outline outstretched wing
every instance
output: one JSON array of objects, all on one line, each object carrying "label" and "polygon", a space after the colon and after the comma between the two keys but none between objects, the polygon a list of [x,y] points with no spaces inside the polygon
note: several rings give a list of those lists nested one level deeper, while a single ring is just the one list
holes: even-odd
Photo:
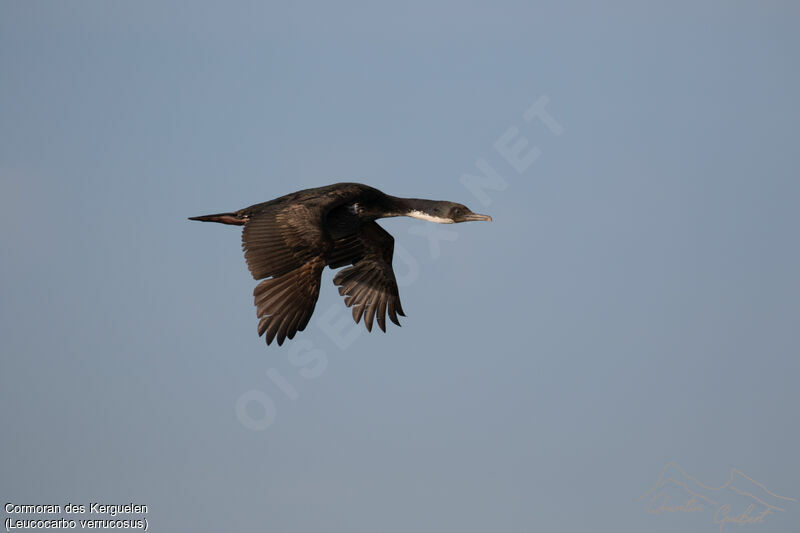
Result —
[{"label": "outstretched wing", "polygon": [[367,330],[371,331],[375,317],[380,328],[385,331],[386,312],[395,324],[400,325],[397,315],[405,316],[401,306],[398,289],[392,266],[394,238],[374,221],[361,226],[359,232],[353,235],[336,241],[335,246],[328,259],[328,265],[334,268],[348,264],[353,265],[338,272],[333,281],[339,288],[340,295],[344,296],[346,305],[353,308],[353,318],[357,324],[363,315]]},{"label": "outstretched wing", "polygon": [[262,279],[269,276],[277,277],[302,266],[317,257],[324,257],[334,245],[323,229],[323,210],[318,206],[309,206],[301,204],[280,204],[248,216],[242,232],[242,244],[249,269],[254,279]]},{"label": "outstretched wing", "polygon": [[255,279],[271,278],[260,282],[253,292],[259,320],[258,330],[259,336],[266,335],[266,341],[268,345],[276,338],[279,345],[306,327],[315,307],[318,298],[322,271],[326,264],[325,258],[329,250],[333,248],[333,242],[324,231],[322,225],[323,207],[318,205],[309,206],[301,204],[277,203],[248,214],[242,234],[243,247],[249,270]]},{"label": "outstretched wing", "polygon": [[258,284],[254,291],[255,303],[259,320],[258,331],[260,337],[266,333],[266,341],[268,345],[277,337],[277,344],[281,346],[286,338],[292,339],[297,331],[302,331],[307,325],[314,310],[319,293],[322,272],[327,262],[321,257],[315,257],[303,265],[280,276],[265,280]]}]

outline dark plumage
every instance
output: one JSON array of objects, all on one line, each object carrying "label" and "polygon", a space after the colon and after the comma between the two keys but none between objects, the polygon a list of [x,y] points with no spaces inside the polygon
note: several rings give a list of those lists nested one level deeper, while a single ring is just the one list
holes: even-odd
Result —
[{"label": "dark plumage", "polygon": [[336,274],[333,280],[348,307],[353,307],[353,319],[358,323],[363,316],[366,329],[371,331],[374,319],[384,332],[386,315],[399,326],[398,315],[404,316],[392,265],[394,238],[374,221],[380,217],[409,216],[440,223],[451,223],[475,220],[491,220],[490,216],[474,214],[463,205],[451,202],[392,197],[372,187],[355,183],[340,183],[327,186],[299,191],[234,212],[194,217],[189,219],[244,226],[242,240],[246,261],[253,278],[261,281],[254,290],[259,336],[266,334],[267,345],[276,339],[279,345],[306,327],[313,312],[319,293],[322,272],[325,267],[336,268],[347,266]]}]

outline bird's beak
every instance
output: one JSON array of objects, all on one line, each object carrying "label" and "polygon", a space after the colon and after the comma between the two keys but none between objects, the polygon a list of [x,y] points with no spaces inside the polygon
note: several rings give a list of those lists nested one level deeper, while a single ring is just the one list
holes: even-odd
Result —
[{"label": "bird's beak", "polygon": [[463,221],[492,221],[492,217],[488,215],[479,214],[473,213],[469,213],[463,217]]}]

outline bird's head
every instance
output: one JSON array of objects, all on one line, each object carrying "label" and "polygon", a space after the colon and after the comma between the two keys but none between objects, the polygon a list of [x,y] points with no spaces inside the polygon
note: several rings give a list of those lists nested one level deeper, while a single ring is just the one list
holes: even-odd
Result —
[{"label": "bird's head", "polygon": [[457,223],[471,221],[492,221],[492,217],[488,215],[474,213],[468,208],[465,205],[451,202],[445,202],[449,205],[447,218],[453,223]]},{"label": "bird's head", "polygon": [[492,216],[474,213],[465,205],[453,202],[443,201],[416,201],[414,207],[407,212],[407,216],[421,219],[432,222],[450,224],[471,221],[492,221]]}]

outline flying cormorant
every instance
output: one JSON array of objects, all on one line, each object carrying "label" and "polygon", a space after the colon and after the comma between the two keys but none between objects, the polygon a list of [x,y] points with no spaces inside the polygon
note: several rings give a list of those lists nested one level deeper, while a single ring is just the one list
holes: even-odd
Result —
[{"label": "flying cormorant", "polygon": [[385,332],[385,314],[399,326],[397,315],[404,316],[392,264],[394,238],[374,221],[378,218],[408,216],[439,223],[454,223],[470,221],[492,221],[491,216],[474,213],[464,205],[452,202],[393,197],[366,185],[355,183],[339,183],[332,185],[299,191],[233,212],[194,217],[189,219],[243,226],[242,239],[245,258],[253,278],[261,281],[254,290],[259,336],[266,334],[267,345],[276,338],[279,345],[306,327],[313,312],[318,297],[323,267],[337,268],[350,265],[337,273],[333,279],[345,301],[346,306],[353,308],[353,318],[357,324],[363,315],[366,328],[371,331],[375,317],[380,328]]}]

